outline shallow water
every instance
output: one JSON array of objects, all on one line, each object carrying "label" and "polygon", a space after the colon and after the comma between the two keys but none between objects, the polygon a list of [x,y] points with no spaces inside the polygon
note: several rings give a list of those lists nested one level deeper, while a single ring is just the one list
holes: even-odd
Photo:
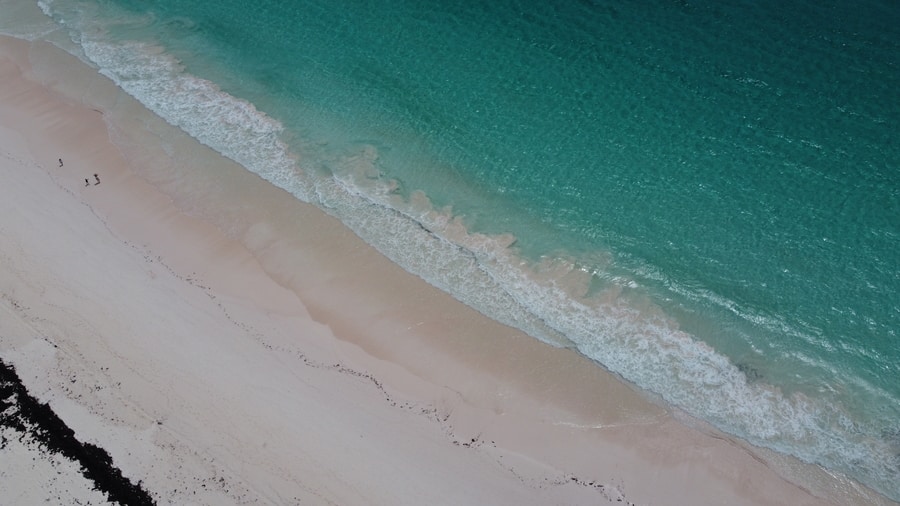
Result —
[{"label": "shallow water", "polygon": [[238,2],[39,1],[49,18],[22,24],[4,2],[3,32],[24,36],[48,33],[171,123],[299,198],[323,207],[400,265],[486,314],[552,344],[575,347],[610,370],[690,413],[747,440],[853,476],[895,499],[900,499],[900,290],[900,180],[897,126],[900,119],[900,6],[889,1],[842,4],[835,2],[662,3],[639,7],[607,2],[440,2],[424,10],[416,3],[263,1],[250,10]]}]

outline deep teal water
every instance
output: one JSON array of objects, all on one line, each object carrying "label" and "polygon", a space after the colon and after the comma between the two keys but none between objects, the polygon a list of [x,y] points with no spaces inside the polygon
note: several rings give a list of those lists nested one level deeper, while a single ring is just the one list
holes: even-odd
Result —
[{"label": "deep teal water", "polygon": [[[82,49],[87,59],[160,115],[269,180],[330,211],[395,261],[496,319],[518,326],[542,340],[573,347],[646,390],[745,439],[851,475],[900,500],[900,110],[900,4],[889,0],[854,2],[604,2],[441,1],[424,7],[420,2],[311,1],[45,0],[40,5]],[[458,218],[470,235],[455,234],[451,218]]]}]

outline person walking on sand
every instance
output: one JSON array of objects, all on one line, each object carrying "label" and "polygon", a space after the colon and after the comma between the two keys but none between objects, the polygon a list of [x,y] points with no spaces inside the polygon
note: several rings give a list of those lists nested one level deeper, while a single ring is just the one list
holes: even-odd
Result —
[{"label": "person walking on sand", "polygon": [[63,167],[63,162],[61,158],[59,158],[59,167]]},{"label": "person walking on sand", "polygon": [[98,185],[100,184],[100,180],[98,174],[97,175],[95,172],[94,177],[96,181],[96,182],[93,184]]},{"label": "person walking on sand", "polygon": [[90,186],[89,180],[86,177],[85,180],[85,187]]}]

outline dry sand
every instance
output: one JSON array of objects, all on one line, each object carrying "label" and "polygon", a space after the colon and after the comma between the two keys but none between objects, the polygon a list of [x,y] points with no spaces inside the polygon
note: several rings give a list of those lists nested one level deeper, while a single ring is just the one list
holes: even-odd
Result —
[{"label": "dry sand", "polygon": [[[93,70],[46,43],[4,38],[0,39],[0,358],[14,366],[31,393],[51,406],[81,440],[104,447],[124,474],[147,489],[159,504],[538,504],[733,504],[738,505],[893,504],[851,482],[810,466],[754,449],[708,428],[685,426],[672,413],[571,351],[554,349],[483,316],[395,266],[326,214],[293,198],[164,124]],[[0,450],[0,498],[24,503],[42,499],[50,488],[61,503],[98,501],[71,464],[54,464],[33,445],[9,443]],[[202,165],[227,182],[183,176]]]}]

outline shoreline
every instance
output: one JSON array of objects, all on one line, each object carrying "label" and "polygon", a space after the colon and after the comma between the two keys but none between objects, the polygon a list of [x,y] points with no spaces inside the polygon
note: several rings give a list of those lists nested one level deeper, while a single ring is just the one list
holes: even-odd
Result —
[{"label": "shoreline", "polygon": [[[13,362],[32,394],[49,403],[72,428],[103,446],[127,475],[143,482],[160,503],[235,501],[250,497],[275,503],[295,497],[323,503],[458,504],[464,502],[535,504],[666,503],[673,497],[690,504],[896,504],[814,468],[782,460],[830,498],[821,499],[772,471],[773,459],[713,430],[688,429],[669,412],[573,351],[553,348],[485,317],[397,267],[324,212],[296,200],[162,122],[89,67],[48,44],[1,37],[0,74],[5,84],[0,103],[4,184],[3,257],[10,270],[0,279],[6,323],[0,323],[0,357]],[[212,165],[227,185],[211,186],[206,172],[186,181],[182,161]],[[28,62],[35,57],[55,62],[38,78]],[[151,141],[164,138],[174,155]],[[83,186],[97,172],[102,184]],[[207,476],[207,481],[192,484],[190,477]]]}]

